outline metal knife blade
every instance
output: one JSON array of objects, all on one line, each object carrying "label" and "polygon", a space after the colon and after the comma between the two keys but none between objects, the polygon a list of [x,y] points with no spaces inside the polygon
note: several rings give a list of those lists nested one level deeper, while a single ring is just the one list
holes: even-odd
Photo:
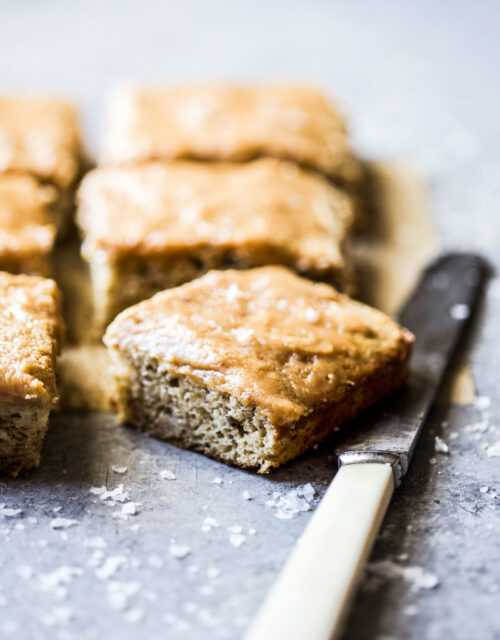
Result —
[{"label": "metal knife blade", "polygon": [[423,425],[443,380],[445,372],[466,325],[476,306],[489,273],[489,267],[484,259],[474,254],[454,253],[439,258],[427,268],[413,293],[397,318],[400,323],[414,333],[416,337],[408,383],[405,388],[360,417],[349,426],[349,434],[335,450],[339,466],[365,462],[387,462],[393,466],[395,485],[399,486],[401,479],[405,475]]}]

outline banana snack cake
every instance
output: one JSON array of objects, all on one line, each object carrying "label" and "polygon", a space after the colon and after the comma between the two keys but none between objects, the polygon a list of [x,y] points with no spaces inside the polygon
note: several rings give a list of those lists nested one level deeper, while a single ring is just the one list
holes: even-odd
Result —
[{"label": "banana snack cake", "polygon": [[75,105],[60,98],[29,95],[0,95],[0,173],[16,172],[32,175],[42,182],[54,185],[58,190],[61,223],[66,222],[71,212],[75,186],[87,163],[82,144]]},{"label": "banana snack cake", "polygon": [[122,86],[113,91],[108,104],[103,160],[104,164],[135,164],[155,160],[191,159],[207,161],[224,161],[239,162],[267,156],[288,160],[323,173],[339,185],[353,187],[359,183],[362,170],[350,147],[345,121],[335,106],[318,90],[302,86],[213,86],[156,87]]},{"label": "banana snack cake", "polygon": [[82,253],[90,265],[97,323],[104,326],[121,310],[167,288],[177,286],[202,275],[212,268],[246,268],[270,264],[283,264],[314,279],[327,281],[342,289],[350,287],[350,269],[343,254],[353,217],[350,199],[320,176],[302,169],[292,163],[266,158],[243,164],[182,162],[156,163],[130,168],[99,168],[86,175],[79,190],[77,219],[84,236]]},{"label": "banana snack cake", "polygon": [[53,210],[57,199],[56,189],[50,185],[41,185],[32,175],[19,173],[0,174],[0,271],[48,276],[52,275],[52,253],[57,233],[56,218]]},{"label": "banana snack cake", "polygon": [[56,283],[52,280],[34,276],[12,274],[0,271],[0,472],[16,476],[20,471],[38,467],[49,415],[57,399],[55,366],[62,339],[63,329],[60,294]]},{"label": "banana snack cake", "polygon": [[161,293],[121,313],[108,327],[104,341],[116,363],[117,399],[122,419],[157,437],[236,465],[266,472],[299,455],[370,405],[403,385],[407,374],[413,336],[384,314],[349,298],[327,284],[309,282],[280,265],[246,270],[212,271],[197,280]]}]

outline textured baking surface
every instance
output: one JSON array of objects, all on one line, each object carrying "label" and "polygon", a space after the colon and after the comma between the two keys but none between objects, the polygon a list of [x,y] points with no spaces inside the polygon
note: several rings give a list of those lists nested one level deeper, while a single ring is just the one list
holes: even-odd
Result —
[{"label": "textured baking surface", "polygon": [[[154,77],[168,83],[188,79],[312,78],[347,105],[358,150],[377,159],[404,158],[423,174],[429,185],[430,208],[444,247],[484,251],[498,268],[499,134],[497,109],[500,87],[497,77],[499,3],[495,2],[419,3],[369,2],[273,3],[256,0],[252,3],[204,2],[162,3],[150,0],[141,3],[103,2],[65,3],[48,0],[44,3],[2,3],[0,26],[3,50],[11,54],[15,63],[0,65],[2,86],[54,86],[82,96],[93,140],[98,141],[104,91],[125,72],[147,81]],[[0,483],[0,503],[22,514],[0,517],[0,539],[3,545],[0,631],[8,637],[134,640],[225,638],[239,640],[304,527],[333,474],[330,442],[267,477],[240,471],[125,428],[117,429],[110,415],[71,412],[52,416],[41,469],[28,476]],[[465,346],[480,396],[473,407],[441,406],[431,416],[406,480],[392,503],[345,636],[351,640],[397,640],[494,638],[498,631],[498,458],[487,453],[499,438],[500,280],[493,279],[479,329]],[[310,481],[317,493],[310,509],[287,519],[277,518],[275,492],[284,497]],[[88,489],[104,485],[113,490],[121,484],[140,513],[125,520],[111,516],[122,504],[110,505]],[[411,255],[419,220],[406,219],[395,239]],[[78,521],[67,529],[52,529],[55,517]],[[418,575],[440,581],[433,589],[419,588]],[[435,451],[435,435],[449,444],[449,455]],[[177,478],[168,482],[160,472],[171,470]],[[202,524],[210,516],[218,525]],[[122,475],[111,469],[128,467]]]},{"label": "textured baking surface", "polygon": [[309,87],[272,85],[252,86],[232,86],[201,85],[189,87],[141,87],[125,86],[115,90],[108,106],[108,121],[103,159],[104,163],[127,164],[160,159],[186,159],[244,161],[263,156],[268,156],[291,160],[308,167],[316,169],[344,183],[359,180],[360,168],[350,149],[345,122],[336,107],[319,91]]},{"label": "textured baking surface", "polygon": [[75,107],[62,99],[24,95],[0,95],[0,171],[20,171],[30,173],[63,189],[69,188],[79,174],[82,151]]},{"label": "textured baking surface", "polygon": [[57,197],[56,191],[53,187],[39,184],[35,178],[26,174],[0,174],[0,270],[16,273],[27,273],[43,275],[50,275],[51,265],[50,255],[53,249],[56,235],[56,221],[55,214],[51,209]]}]

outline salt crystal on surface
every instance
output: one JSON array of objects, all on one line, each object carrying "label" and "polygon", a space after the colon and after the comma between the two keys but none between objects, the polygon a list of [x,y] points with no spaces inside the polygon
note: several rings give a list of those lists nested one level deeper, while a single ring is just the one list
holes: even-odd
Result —
[{"label": "salt crystal on surface", "polygon": [[112,464],[111,469],[114,473],[120,474],[124,474],[127,472],[128,468],[125,466],[117,466],[113,465]]},{"label": "salt crystal on surface", "polygon": [[227,527],[227,530],[228,532],[238,534],[242,532],[243,528],[239,525],[233,525],[229,527]]},{"label": "salt crystal on surface", "polygon": [[248,534],[253,536],[254,535],[258,532],[257,531],[255,528],[251,528],[248,530]]},{"label": "salt crystal on surface", "polygon": [[450,309],[450,314],[453,319],[458,320],[464,320],[468,318],[470,314],[470,307],[465,304],[454,304]]},{"label": "salt crystal on surface", "polygon": [[219,576],[220,574],[220,569],[219,569],[216,567],[210,567],[207,571],[207,576],[210,578],[215,578]]},{"label": "salt crystal on surface", "polygon": [[214,477],[213,483],[218,484],[223,484],[223,482],[222,478],[218,477],[216,477],[215,479]]},{"label": "salt crystal on surface", "polygon": [[439,584],[439,580],[436,575],[426,570],[422,567],[416,566],[412,566],[402,567],[389,560],[374,562],[367,564],[368,571],[377,577],[386,580],[401,578],[411,583],[413,590],[428,589],[433,589]]},{"label": "salt crystal on surface", "polygon": [[107,547],[107,543],[106,542],[103,538],[98,536],[88,538],[84,538],[84,546],[86,547],[99,549],[97,548],[103,548]]},{"label": "salt crystal on surface", "polygon": [[95,486],[89,488],[89,493],[91,493],[97,495],[101,495],[106,492],[106,487],[104,486],[99,487]]},{"label": "salt crystal on surface", "polygon": [[54,591],[61,585],[69,585],[75,577],[83,575],[83,571],[80,567],[62,566],[49,573],[40,575],[39,580],[40,588],[45,591]]},{"label": "salt crystal on surface", "polygon": [[201,528],[204,533],[210,532],[213,528],[220,526],[219,525],[218,521],[214,518],[209,516],[204,519],[204,520]]},{"label": "salt crystal on surface", "polygon": [[316,493],[314,487],[309,483],[301,485],[285,494],[281,494],[278,492],[274,492],[271,499],[266,501],[266,506],[277,509],[276,518],[281,519],[290,519],[299,513],[311,510],[313,506],[312,502]]},{"label": "salt crystal on surface", "polygon": [[136,607],[135,607],[125,612],[124,617],[128,623],[129,622],[135,623],[141,621],[144,617],[144,610]]},{"label": "salt crystal on surface", "polygon": [[488,493],[489,489],[489,486],[483,486],[479,488],[480,492],[484,494],[484,493]]},{"label": "salt crystal on surface", "polygon": [[104,557],[104,552],[100,549],[95,549],[89,558],[87,565],[90,567],[97,567],[101,562]]},{"label": "salt crystal on surface", "polygon": [[164,563],[162,559],[159,555],[153,554],[148,557],[148,563],[151,567],[159,569],[163,567]]},{"label": "salt crystal on surface", "polygon": [[434,447],[436,452],[444,454],[449,454],[449,448],[447,444],[438,436],[435,436],[435,447]]},{"label": "salt crystal on surface", "polygon": [[98,578],[103,580],[108,579],[114,575],[119,567],[126,563],[126,558],[122,556],[111,556],[106,559],[103,565],[95,570],[95,574]]},{"label": "salt crystal on surface", "polygon": [[490,407],[491,405],[491,401],[490,397],[486,396],[478,396],[475,401],[474,404],[476,408],[480,410],[484,410]]},{"label": "salt crystal on surface", "polygon": [[499,457],[500,455],[500,440],[488,447],[487,452],[487,456],[490,457]]},{"label": "salt crystal on surface", "polygon": [[320,316],[320,315],[314,308],[310,307],[307,307],[305,311],[305,316],[307,321],[313,323],[318,321]]},{"label": "salt crystal on surface", "polygon": [[176,480],[176,476],[171,470],[167,469],[164,469],[160,471],[160,477],[165,480]]},{"label": "salt crystal on surface", "polygon": [[28,580],[32,578],[34,574],[34,569],[30,566],[24,565],[22,565],[16,568],[16,570],[17,574],[22,578]]},{"label": "salt crystal on surface", "polygon": [[22,509],[17,509],[6,507],[5,504],[0,504],[0,515],[4,516],[6,518],[15,518],[21,516],[23,513]]},{"label": "salt crystal on surface", "polygon": [[113,512],[112,517],[114,518],[127,519],[127,516],[134,516],[138,514],[138,508],[137,510],[138,503],[130,501],[123,504],[120,511]]},{"label": "salt crystal on surface", "polygon": [[169,550],[170,554],[174,557],[180,559],[184,558],[190,554],[190,549],[187,545],[175,544],[171,544]]},{"label": "salt crystal on surface", "polygon": [[245,489],[242,493],[242,498],[245,500],[249,500],[247,501],[253,500],[253,498],[250,493],[246,490]]},{"label": "salt crystal on surface", "polygon": [[77,520],[61,517],[56,517],[50,521],[50,527],[54,529],[64,529],[69,528],[78,524]]},{"label": "salt crystal on surface", "polygon": [[107,588],[107,597],[111,608],[116,611],[121,611],[127,608],[129,600],[134,595],[140,590],[141,586],[138,582],[127,582],[109,581]]},{"label": "salt crystal on surface", "polygon": [[120,484],[112,490],[106,490],[100,493],[100,499],[104,501],[111,501],[123,503],[129,501],[129,496],[128,492],[123,490],[123,484]]},{"label": "salt crystal on surface", "polygon": [[246,539],[244,535],[240,534],[232,534],[229,539],[230,543],[233,548],[237,548],[241,546],[245,540]]}]

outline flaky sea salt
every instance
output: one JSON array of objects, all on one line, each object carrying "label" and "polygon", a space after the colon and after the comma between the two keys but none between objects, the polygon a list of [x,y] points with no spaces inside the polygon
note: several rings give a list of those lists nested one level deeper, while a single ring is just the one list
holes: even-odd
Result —
[{"label": "flaky sea salt", "polygon": [[453,319],[458,320],[464,320],[468,318],[470,314],[470,307],[465,304],[454,304],[450,309],[450,314]]},{"label": "flaky sea salt", "polygon": [[223,482],[222,478],[218,477],[215,477],[213,481],[211,481],[215,484],[223,484]]},{"label": "flaky sea salt", "polygon": [[21,516],[23,512],[22,509],[18,508],[10,508],[6,506],[4,505],[6,504],[0,504],[0,515],[6,518],[16,518]]},{"label": "flaky sea salt", "polygon": [[107,588],[107,597],[111,608],[116,611],[121,611],[127,608],[129,599],[137,593],[140,589],[140,584],[136,582],[125,582],[109,581]]},{"label": "flaky sea salt", "polygon": [[428,589],[434,589],[439,583],[439,579],[435,574],[419,566],[411,566],[403,567],[389,560],[382,560],[384,561],[375,562],[368,564],[368,571],[372,574],[379,578],[386,580],[401,578],[411,583],[413,590]]},{"label": "flaky sea salt", "polygon": [[177,544],[170,544],[169,551],[172,556],[176,558],[181,559],[185,558],[186,556],[190,554],[190,549],[187,545]]},{"label": "flaky sea salt", "polygon": [[218,527],[219,525],[218,521],[214,518],[209,516],[204,519],[204,520],[201,527],[202,531],[206,533],[210,532],[213,528]]},{"label": "flaky sea salt", "polygon": [[95,574],[99,579],[104,580],[108,579],[113,576],[120,566],[126,563],[126,558],[123,556],[109,556],[103,564],[103,565],[95,570]]},{"label": "flaky sea salt", "polygon": [[239,525],[235,525],[237,524],[227,527],[227,531],[231,533],[238,534],[242,532],[243,528]]},{"label": "flaky sea salt", "polygon": [[434,447],[436,452],[444,454],[449,454],[449,448],[447,444],[439,437],[435,435],[435,447]]},{"label": "flaky sea salt", "polygon": [[83,571],[80,567],[66,566],[62,566],[49,573],[40,575],[39,578],[39,584],[41,589],[45,591],[54,591],[61,585],[67,585],[71,583],[75,577],[83,575]]},{"label": "flaky sea salt", "polygon": [[107,547],[107,544],[105,540],[101,537],[97,536],[92,536],[94,537],[86,538],[84,540],[84,545],[85,547],[98,549]]},{"label": "flaky sea salt", "polygon": [[246,538],[245,537],[244,535],[235,533],[231,535],[229,539],[230,543],[233,548],[237,548],[241,546],[244,542]]},{"label": "flaky sea salt", "polygon": [[253,498],[249,492],[250,491],[244,490],[242,493],[242,498],[245,500],[249,501],[253,500]]},{"label": "flaky sea salt", "polygon": [[499,457],[500,455],[500,440],[495,443],[494,444],[489,446],[487,450],[487,456],[490,457]]},{"label": "flaky sea salt", "polygon": [[320,315],[316,310],[311,307],[307,307],[305,311],[305,316],[307,321],[313,323],[318,321],[320,317]]},{"label": "flaky sea salt", "polygon": [[301,485],[285,494],[274,492],[271,498],[265,502],[266,506],[277,509],[275,516],[279,519],[291,519],[299,513],[311,510],[313,505],[312,502],[316,492],[310,483]]},{"label": "flaky sea salt", "polygon": [[170,470],[168,469],[164,469],[160,471],[160,477],[164,480],[176,480],[176,475]]},{"label": "flaky sea salt", "polygon": [[50,521],[50,527],[54,529],[65,529],[69,528],[78,524],[78,520],[61,517],[56,517]]},{"label": "flaky sea salt", "polygon": [[126,466],[118,466],[112,465],[111,468],[113,472],[121,475],[126,473],[128,469]]}]

